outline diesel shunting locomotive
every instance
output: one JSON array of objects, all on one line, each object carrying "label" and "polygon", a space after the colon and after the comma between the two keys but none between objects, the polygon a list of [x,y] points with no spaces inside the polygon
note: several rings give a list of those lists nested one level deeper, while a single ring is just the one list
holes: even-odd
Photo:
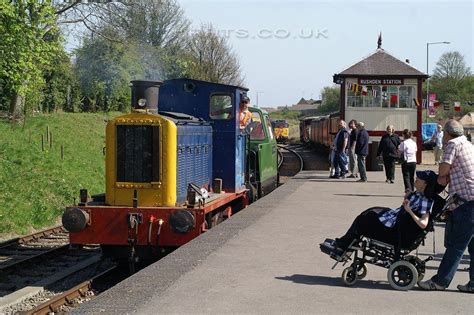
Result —
[{"label": "diesel shunting locomotive", "polygon": [[70,243],[78,245],[91,244],[101,244],[104,254],[135,262],[142,258],[156,257],[186,243],[277,187],[277,147],[268,113],[256,108],[250,108],[253,122],[242,132],[239,127],[239,100],[248,92],[246,88],[187,79],[175,79],[162,82],[142,81],[132,81],[132,113],[119,116],[108,122],[106,129],[106,181],[105,194],[94,195],[90,198],[86,190],[81,190],[80,202],[76,205],[67,207],[62,217],[63,225],[70,233]]}]

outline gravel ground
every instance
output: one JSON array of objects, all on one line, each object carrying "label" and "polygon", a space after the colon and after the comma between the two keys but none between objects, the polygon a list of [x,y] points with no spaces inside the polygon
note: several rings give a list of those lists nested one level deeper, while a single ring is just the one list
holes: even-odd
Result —
[{"label": "gravel ground", "polygon": [[[54,297],[83,282],[113,266],[113,264],[108,258],[90,267],[72,275],[48,287],[43,291],[33,296],[28,298],[17,304],[4,309],[0,309],[0,314],[16,314],[28,311]],[[95,296],[94,292],[88,291],[85,297],[81,297],[74,300],[73,304],[80,304],[89,300]],[[67,312],[72,308],[67,306],[60,309],[61,312]]]}]

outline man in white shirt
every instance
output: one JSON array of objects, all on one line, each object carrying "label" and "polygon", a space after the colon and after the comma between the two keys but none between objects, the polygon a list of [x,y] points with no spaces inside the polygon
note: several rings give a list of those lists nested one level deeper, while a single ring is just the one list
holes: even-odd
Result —
[{"label": "man in white shirt", "polygon": [[435,147],[433,148],[435,163],[435,165],[438,165],[443,154],[443,135],[442,126],[438,124],[437,126],[437,130],[435,132],[432,137],[432,141],[436,142],[435,143]]},{"label": "man in white shirt", "polygon": [[401,157],[403,161],[402,164],[402,172],[404,183],[406,193],[414,191],[414,179],[416,168],[417,161],[416,158],[417,147],[416,143],[412,138],[412,132],[407,129],[403,130],[403,135],[404,141],[399,145],[399,150],[403,156]]}]

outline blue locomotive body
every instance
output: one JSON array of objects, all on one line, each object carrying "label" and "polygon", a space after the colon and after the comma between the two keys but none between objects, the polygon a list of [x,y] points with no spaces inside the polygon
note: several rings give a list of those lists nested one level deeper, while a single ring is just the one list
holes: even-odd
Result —
[{"label": "blue locomotive body", "polygon": [[219,84],[189,79],[176,79],[172,80],[166,80],[160,88],[160,99],[159,106],[161,111],[180,112],[211,122],[213,131],[212,170],[212,178],[221,178],[224,191],[231,192],[241,191],[245,189],[246,153],[246,137],[239,131],[239,110],[240,98],[247,93],[248,89],[236,86]]}]

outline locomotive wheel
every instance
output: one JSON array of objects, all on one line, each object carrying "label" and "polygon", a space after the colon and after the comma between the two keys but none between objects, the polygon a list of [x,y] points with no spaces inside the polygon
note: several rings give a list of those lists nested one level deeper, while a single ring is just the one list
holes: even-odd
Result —
[{"label": "locomotive wheel", "polygon": [[387,277],[390,284],[394,289],[402,291],[406,291],[412,289],[418,280],[418,274],[417,270],[413,264],[407,261],[401,260],[403,261],[397,261],[393,264],[392,264],[388,270]]},{"label": "locomotive wheel", "polygon": [[355,271],[354,273],[354,269],[351,265],[350,267],[345,268],[342,273],[342,279],[344,283],[348,286],[351,286],[355,284],[357,280],[357,275]]},{"label": "locomotive wheel", "polygon": [[358,264],[357,269],[357,278],[358,280],[363,279],[366,277],[367,273],[367,269],[366,265],[362,263],[363,264]]},{"label": "locomotive wheel", "polygon": [[417,270],[418,272],[418,281],[420,281],[424,278],[425,272],[425,262],[424,262],[418,257],[411,255],[409,255],[405,257],[405,260],[413,264]]}]

